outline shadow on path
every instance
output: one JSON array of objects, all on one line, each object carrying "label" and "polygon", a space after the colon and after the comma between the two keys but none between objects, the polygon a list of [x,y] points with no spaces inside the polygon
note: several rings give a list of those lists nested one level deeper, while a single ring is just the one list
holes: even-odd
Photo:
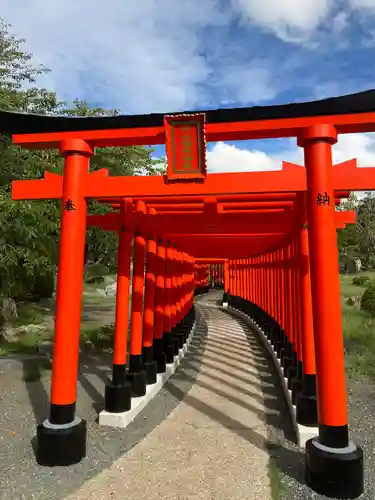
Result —
[{"label": "shadow on path", "polygon": [[[232,320],[236,321],[242,328],[252,351],[256,353],[255,362],[251,359],[251,366],[255,368],[249,372],[259,376],[264,399],[263,403],[266,408],[265,416],[268,433],[267,449],[271,457],[275,460],[278,467],[287,475],[300,483],[304,485],[304,454],[292,448],[296,438],[288,406],[281,388],[275,368],[269,354],[262,345],[255,332],[251,331],[246,323],[224,311],[220,311]],[[203,356],[207,357],[206,350],[220,355],[216,358],[219,363],[223,363],[224,369],[230,364],[224,361],[232,357],[224,357],[224,351],[207,347],[206,337],[207,331],[203,334],[198,331],[189,349],[189,356],[182,368],[173,378],[166,388],[172,395],[214,420],[260,449],[264,450],[265,444],[264,436],[252,429],[244,427],[242,423],[189,394],[182,388],[185,384],[193,382],[202,386],[225,397],[225,393],[221,393],[214,386],[195,380],[202,366]],[[198,306],[204,316],[204,309],[210,309],[211,304],[200,302]],[[251,407],[247,407],[249,411],[259,413],[258,409]],[[251,384],[251,380],[241,379],[242,383]],[[241,404],[237,398],[234,402]],[[228,396],[228,400],[234,399]]]}]

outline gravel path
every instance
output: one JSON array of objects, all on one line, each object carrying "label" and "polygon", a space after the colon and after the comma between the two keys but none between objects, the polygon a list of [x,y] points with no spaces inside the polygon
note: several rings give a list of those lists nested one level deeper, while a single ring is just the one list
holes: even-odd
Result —
[{"label": "gravel path", "polygon": [[[150,500],[164,499],[237,500],[272,500],[268,475],[268,464],[266,414],[258,369],[262,366],[257,348],[246,341],[246,326],[219,310],[201,303],[202,320],[197,326],[197,333],[191,347],[184,369],[179,371],[170,383],[169,392],[183,398],[175,410],[141,442],[120,458],[108,469],[86,483],[66,500],[123,499],[136,500],[146,498]],[[189,379],[194,372],[199,372],[193,386],[185,396],[179,391],[178,381]]]},{"label": "gravel path", "polygon": [[[77,413],[88,420],[88,455],[81,463],[69,468],[46,468],[37,466],[33,454],[32,441],[36,425],[47,414],[50,372],[46,372],[41,381],[26,383],[21,379],[31,361],[0,360],[0,451],[0,499],[9,500],[17,499],[62,500],[68,497],[73,498],[85,483],[107,473],[121,457],[128,456],[144,445],[148,436],[162,427],[168,417],[173,419],[187,394],[194,386],[195,378],[199,376],[200,357],[191,350],[178,371],[157,396],[125,431],[100,427],[96,423],[97,414],[103,407],[104,384],[110,372],[111,359],[103,356],[86,356],[82,358],[78,388]],[[304,484],[304,454],[293,443],[293,429],[285,402],[282,397],[271,360],[267,359],[256,337],[248,332],[247,339],[254,357],[243,371],[256,371],[259,383],[258,388],[266,411],[260,419],[262,427],[256,427],[256,433],[261,435],[262,443],[268,442],[268,452],[272,460],[278,467],[284,487],[278,498],[282,500],[316,500],[325,498],[311,492]],[[350,422],[352,439],[363,446],[365,452],[367,492],[362,499],[375,500],[375,463],[374,444],[375,382],[350,379],[349,386]],[[226,371],[228,376],[238,369],[238,360],[228,354],[222,361],[222,374]],[[247,388],[248,379],[237,372],[233,382],[241,385],[244,393],[255,390],[252,385]],[[244,437],[233,424],[228,430],[235,436],[236,443],[248,442],[251,431]],[[197,300],[203,311],[205,301],[211,308],[216,301],[214,293]],[[198,348],[205,340],[204,330],[200,337],[192,347]],[[172,471],[164,471],[168,482],[177,469],[177,463]],[[248,466],[247,481],[253,481],[252,468]],[[228,454],[230,461],[234,450],[230,447],[221,451]],[[233,320],[246,332],[246,326],[240,319]],[[204,447],[205,443],[203,434],[198,444]],[[238,420],[237,409],[230,417]],[[258,498],[244,493],[241,498]],[[193,498],[217,498],[197,495]],[[213,387],[215,374],[206,375],[211,377]],[[227,498],[236,498],[228,493]],[[233,351],[237,347],[233,341]],[[211,439],[210,449],[214,449]],[[208,320],[201,318],[204,324]],[[268,499],[266,494],[261,498]]]},{"label": "gravel path", "polygon": [[[31,359],[23,362],[9,361],[0,361],[0,410],[1,414],[0,427],[0,499],[13,500],[18,499],[61,500],[79,488],[85,482],[107,468],[117,459],[136,445],[156,426],[165,420],[166,416],[179,404],[181,398],[170,393],[167,385],[126,430],[99,427],[96,422],[98,412],[104,407],[103,395],[105,382],[110,372],[111,360],[103,357],[87,356],[81,358],[78,388],[77,414],[88,421],[88,456],[80,463],[69,468],[60,467],[50,468],[37,466],[33,451],[33,437],[35,433],[35,425],[47,416],[50,372],[46,372],[41,381],[25,383],[22,379],[23,371],[28,371]],[[194,380],[180,381],[179,388],[183,395],[189,390]]]},{"label": "gravel path", "polygon": [[[78,389],[77,413],[88,420],[88,455],[80,464],[67,468],[53,468],[39,467],[35,462],[32,445],[36,422],[40,421],[47,413],[50,374],[47,371],[41,381],[26,383],[22,380],[23,371],[31,361],[18,362],[9,360],[0,362],[0,410],[2,416],[0,422],[0,499],[16,499],[61,500],[79,490],[83,484],[111,467],[114,462],[129,452],[156,428],[164,423],[167,417],[180,405],[186,394],[190,391],[199,372],[200,359],[198,352],[196,358],[190,352],[173,378],[125,431],[100,427],[96,423],[97,413],[103,406],[103,391],[111,360],[100,357],[86,357],[81,360],[81,365]],[[232,439],[241,442],[241,446],[249,446],[249,439],[258,436],[264,441],[267,429],[262,431],[263,435],[258,431],[244,433],[233,425],[233,429],[223,428],[225,433],[233,434]],[[267,365],[260,351],[256,352],[255,371],[261,377],[262,385],[264,377],[269,378]],[[237,360],[222,356],[221,362],[228,374],[239,365]],[[275,407],[273,388],[273,381],[269,379],[271,390],[267,396],[269,406]],[[231,460],[235,456],[236,446],[231,446],[226,452]],[[250,465],[245,471],[248,482],[254,481]],[[276,417],[272,416],[275,425],[279,425],[277,410],[272,410]],[[205,340],[205,332],[201,333],[200,338],[195,340],[200,344]],[[247,382],[237,377],[241,386]],[[203,434],[198,445],[205,443]],[[269,418],[266,414],[266,426],[270,425]],[[249,362],[249,372],[254,371]],[[236,415],[232,415],[232,422],[236,420]],[[267,460],[267,455],[263,450],[264,456]],[[168,470],[167,475],[174,472]],[[250,498],[242,495],[242,499]],[[268,500],[266,494],[262,498]],[[256,342],[251,344],[256,348]]]}]

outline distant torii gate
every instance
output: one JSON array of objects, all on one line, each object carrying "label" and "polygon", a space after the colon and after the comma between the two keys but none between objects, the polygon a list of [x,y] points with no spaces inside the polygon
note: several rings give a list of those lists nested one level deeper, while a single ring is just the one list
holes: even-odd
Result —
[{"label": "distant torii gate", "polygon": [[[150,115],[126,117],[74,118],[0,113],[0,128],[13,134],[13,143],[30,148],[59,148],[65,159],[63,178],[46,173],[43,180],[13,182],[13,199],[63,199],[59,264],[55,341],[54,348],[50,416],[37,427],[39,459],[52,465],[73,463],[85,456],[86,423],[75,417],[75,406],[86,218],[86,198],[129,198],[142,201],[146,198],[175,197],[178,205],[183,197],[201,197],[197,204],[209,197],[274,194],[279,203],[283,194],[306,192],[307,223],[301,233],[306,235],[300,251],[306,258],[307,231],[310,260],[318,402],[319,436],[308,441],[306,447],[307,484],[321,493],[349,498],[359,496],[363,490],[363,451],[349,441],[348,428],[336,235],[335,192],[375,189],[375,169],[357,169],[355,159],[332,168],[331,146],[337,142],[337,134],[375,131],[375,112],[372,92],[318,102],[231,110],[218,110],[179,115]],[[283,302],[276,302],[268,296],[265,287],[285,274],[282,283],[288,284],[289,294],[298,289],[294,271],[269,272],[268,265],[297,255],[296,242],[281,242],[280,234],[270,247],[258,245],[254,254],[247,245],[244,254],[238,257],[234,276],[230,277],[236,293],[230,290],[232,298],[256,304],[260,321],[273,312],[273,321],[285,321],[290,332],[296,332],[294,321],[301,320],[292,311],[283,310]],[[207,175],[205,168],[205,141],[241,140],[297,136],[299,146],[303,148],[306,169],[284,163],[282,171]],[[96,147],[161,144],[167,145],[168,173],[167,177],[111,177],[103,170],[89,174],[89,159]],[[180,301],[183,283],[180,266],[178,275],[166,273],[164,289],[168,298],[164,305],[163,318],[170,322],[170,304],[189,304],[189,299]],[[133,305],[134,319],[139,328],[141,319],[140,306],[144,279],[142,258],[135,258],[133,278]],[[145,244],[144,234],[157,231],[149,224],[157,219],[167,221],[170,214],[143,214],[139,217],[141,234],[135,235],[135,253],[140,257]],[[213,232],[224,231],[227,214],[224,207],[219,220],[212,209],[202,231],[210,233],[209,219],[217,225]],[[292,236],[292,226],[281,213],[271,213],[268,218],[279,220],[282,234]],[[260,232],[268,216],[254,212],[250,215],[237,213],[235,217],[255,221]],[[135,335],[134,365],[140,358],[141,335]],[[292,336],[293,349],[300,353],[299,337]],[[178,215],[180,229],[185,228],[184,213]],[[185,231],[194,235],[194,227],[190,222]],[[176,250],[170,246],[170,261]],[[178,235],[175,221],[172,234]],[[194,263],[193,254],[186,262]],[[156,297],[155,312],[160,306]],[[243,226],[236,233],[243,234]]]},{"label": "distant torii gate", "polygon": [[[189,204],[184,204],[183,209],[189,216],[185,217],[183,228],[176,229],[178,224],[172,223],[174,214],[176,223],[180,221],[181,212],[166,198],[163,203],[149,209],[151,217],[144,217],[148,211],[143,212],[143,219],[150,219],[149,227],[153,227],[156,232],[162,227],[172,244],[177,248],[188,248],[191,253],[197,256],[195,260],[196,264],[206,264],[214,266],[218,263],[223,264],[224,295],[226,303],[229,289],[234,290],[237,296],[235,282],[229,287],[229,259],[234,260],[230,267],[238,268],[237,259],[245,255],[254,255],[262,249],[271,247],[280,243],[281,239],[293,237],[281,231],[280,220],[270,220],[270,225],[264,225],[263,232],[257,233],[258,226],[253,228],[247,216],[242,227],[235,225],[237,211],[231,209],[232,216],[226,216],[227,233],[223,234],[214,233],[212,224],[210,234],[204,231],[204,210],[197,214],[188,210]],[[298,327],[294,335],[294,343],[289,334],[285,339],[278,338],[280,351],[285,346],[285,355],[282,360],[284,369],[289,379],[289,388],[292,389],[293,402],[297,404],[297,420],[300,424],[309,425],[317,424],[317,416],[315,378],[315,362],[309,364],[309,360],[314,358],[313,330],[305,325],[302,331],[302,336],[297,344]],[[297,198],[300,202],[295,208],[294,213],[289,211],[285,214],[289,222],[293,222],[292,227],[284,226],[290,231],[297,231],[298,247],[305,245],[307,235],[306,218],[303,201],[304,195],[300,192]],[[100,227],[107,230],[120,231],[121,214],[118,212],[101,215],[88,216],[88,225]],[[336,228],[342,228],[349,224],[355,223],[356,215],[353,211],[335,211]],[[307,292],[302,292],[305,296],[304,318],[311,318],[310,272],[301,271],[308,283]],[[140,218],[133,212],[134,219],[128,218],[127,226],[130,230],[135,222],[138,227],[147,227],[148,223],[144,226]],[[164,218],[158,224],[156,208],[167,210],[169,225]],[[259,212],[259,204],[248,202],[247,209],[252,213],[253,206]],[[190,223],[200,234],[189,234],[186,228]],[[348,192],[341,192],[335,195],[339,203],[339,196],[349,196]],[[205,274],[200,286],[207,286],[207,274]],[[270,212],[265,202],[263,210],[265,216]],[[302,363],[302,345],[305,350],[305,364]],[[278,263],[274,260],[267,263],[274,268]],[[111,204],[115,208],[119,208],[120,202]],[[240,262],[240,268],[246,264],[243,258]],[[301,265],[304,269],[307,265],[301,259]],[[223,230],[218,222],[217,230]],[[246,230],[255,232],[247,234]],[[283,265],[288,264],[284,258]],[[177,231],[178,235],[170,233]],[[274,289],[268,293],[274,293]]]}]

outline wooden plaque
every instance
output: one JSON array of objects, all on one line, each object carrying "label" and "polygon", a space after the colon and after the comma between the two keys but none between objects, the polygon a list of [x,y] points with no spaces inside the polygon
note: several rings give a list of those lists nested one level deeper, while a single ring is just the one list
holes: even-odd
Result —
[{"label": "wooden plaque", "polygon": [[170,116],[164,116],[164,122],[166,137],[167,175],[168,180],[189,180],[194,181],[206,178],[206,152],[205,129],[205,114],[189,114]]}]

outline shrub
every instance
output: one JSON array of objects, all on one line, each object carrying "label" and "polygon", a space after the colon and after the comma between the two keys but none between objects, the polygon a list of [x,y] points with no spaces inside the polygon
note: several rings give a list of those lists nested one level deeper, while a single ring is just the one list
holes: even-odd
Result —
[{"label": "shrub", "polygon": [[103,276],[92,276],[94,277],[90,277],[86,278],[85,282],[88,284],[100,284],[104,283],[105,280]]},{"label": "shrub", "polygon": [[375,316],[375,283],[373,280],[367,287],[364,292],[362,297],[361,304],[361,309],[363,309]]},{"label": "shrub", "polygon": [[48,268],[50,269],[37,270],[34,276],[33,285],[31,291],[32,298],[36,300],[44,298],[52,298],[55,288],[55,275],[52,268]]},{"label": "shrub", "polygon": [[361,286],[367,286],[370,284],[371,280],[372,279],[368,276],[357,276],[353,278],[352,282],[354,285]]},{"label": "shrub", "polygon": [[104,280],[104,276],[108,275],[109,271],[108,267],[104,265],[100,264],[92,264],[94,265],[86,266],[85,273],[85,282],[93,284],[94,283],[102,283]]},{"label": "shrub", "polygon": [[91,328],[83,332],[83,338],[91,342],[96,349],[105,349],[105,350],[113,348],[113,343],[115,324],[110,324],[98,328],[96,327]]}]

